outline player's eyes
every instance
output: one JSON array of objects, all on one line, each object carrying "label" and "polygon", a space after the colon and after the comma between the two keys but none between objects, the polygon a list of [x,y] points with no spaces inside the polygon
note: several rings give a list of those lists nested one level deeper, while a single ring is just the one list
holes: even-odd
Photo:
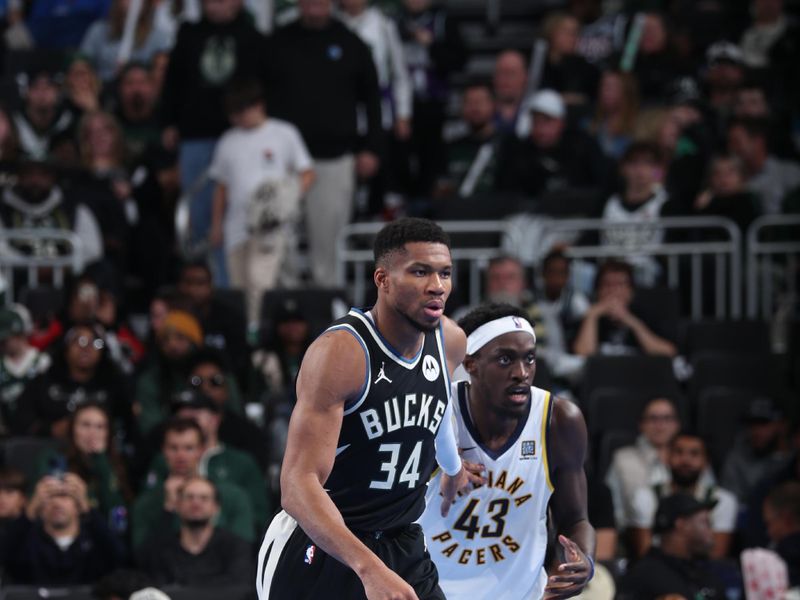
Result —
[{"label": "player's eyes", "polygon": [[535,363],[536,358],[534,354],[530,354],[526,356],[526,360],[528,364],[531,364]]},{"label": "player's eyes", "polygon": [[502,356],[498,357],[498,361],[501,365],[506,366],[510,364],[511,362],[511,358],[506,355],[500,355]]},{"label": "player's eyes", "polygon": [[440,277],[444,279],[448,279],[451,278],[451,272],[449,271],[445,271],[440,274]]}]

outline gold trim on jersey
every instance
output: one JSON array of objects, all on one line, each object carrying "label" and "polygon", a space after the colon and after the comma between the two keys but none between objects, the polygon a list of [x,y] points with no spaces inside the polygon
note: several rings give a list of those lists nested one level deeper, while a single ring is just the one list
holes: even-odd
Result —
[{"label": "gold trim on jersey", "polygon": [[543,413],[541,427],[541,434],[540,443],[546,482],[551,494],[554,490],[554,487],[551,481],[550,476],[549,457],[548,459],[549,450],[547,443],[547,439],[548,415],[550,410],[551,398],[551,393],[547,390],[543,406]]}]

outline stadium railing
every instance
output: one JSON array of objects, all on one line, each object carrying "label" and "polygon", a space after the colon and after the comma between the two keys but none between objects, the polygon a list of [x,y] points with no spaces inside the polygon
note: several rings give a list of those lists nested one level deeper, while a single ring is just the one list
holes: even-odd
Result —
[{"label": "stadium railing", "polygon": [[[742,253],[741,232],[734,222],[721,217],[668,217],[644,223],[612,223],[599,219],[548,219],[543,221],[540,229],[542,237],[520,235],[519,230],[514,234],[517,251],[522,256],[541,256],[554,245],[564,244],[566,256],[576,259],[593,260],[613,257],[628,260],[646,258],[656,259],[664,263],[666,282],[669,288],[683,288],[688,283],[690,303],[690,316],[695,319],[703,317],[704,308],[710,305],[706,298],[713,290],[713,311],[716,318],[741,317]],[[641,242],[641,233],[662,234],[665,241],[646,241],[642,243],[617,243],[601,241],[605,233],[624,234],[627,230],[638,233],[635,237]],[[703,271],[712,271],[713,287],[709,287]]]},{"label": "stadium railing", "polygon": [[747,232],[747,314],[749,318],[771,319],[777,307],[776,301],[780,302],[783,297],[790,302],[797,301],[800,261],[800,215],[766,215],[754,220]]},{"label": "stadium railing", "polygon": [[[478,221],[443,221],[439,223],[454,239],[452,254],[455,263],[467,263],[469,304],[480,302],[482,285],[481,274],[491,258],[503,254],[513,254],[529,264],[535,263],[554,245],[562,243],[566,246],[565,253],[572,258],[586,259],[650,257],[664,261],[667,285],[672,289],[688,285],[692,318],[702,318],[704,308],[710,304],[704,296],[713,294],[713,311],[716,318],[740,318],[742,310],[742,234],[731,220],[715,217],[670,217],[647,223],[609,223],[600,219],[566,219],[530,218],[530,224],[520,223],[516,216],[514,220]],[[372,262],[371,241],[384,224],[380,223],[361,223],[348,226],[339,237],[337,245],[337,282],[345,289],[351,290],[356,305],[364,301],[372,274],[368,268]],[[587,237],[600,239],[605,232],[629,229],[641,231],[643,227],[664,232],[665,242],[634,245],[601,243],[597,241],[584,242]],[[459,239],[471,245],[456,243],[459,234],[471,234]],[[704,278],[704,272],[712,271],[713,279]]]},{"label": "stadium railing", "polygon": [[79,236],[70,231],[44,228],[40,229],[8,229],[0,232],[0,271],[5,281],[5,303],[13,302],[15,297],[15,288],[19,285],[34,289],[45,278],[56,288],[63,288],[66,272],[80,273],[85,265],[83,243]]}]

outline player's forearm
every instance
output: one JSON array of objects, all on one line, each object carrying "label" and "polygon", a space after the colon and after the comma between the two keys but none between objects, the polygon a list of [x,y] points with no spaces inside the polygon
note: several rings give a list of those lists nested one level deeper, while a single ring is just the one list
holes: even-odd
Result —
[{"label": "player's forearm", "polygon": [[576,543],[583,553],[590,557],[594,560],[596,548],[596,536],[595,531],[587,519],[583,519],[579,521],[559,532],[567,537]]},{"label": "player's forearm", "polygon": [[292,486],[282,486],[282,505],[285,511],[296,520],[305,533],[324,551],[352,569],[360,577],[381,562],[347,527],[340,513],[328,495],[313,474],[302,478],[292,477]]}]

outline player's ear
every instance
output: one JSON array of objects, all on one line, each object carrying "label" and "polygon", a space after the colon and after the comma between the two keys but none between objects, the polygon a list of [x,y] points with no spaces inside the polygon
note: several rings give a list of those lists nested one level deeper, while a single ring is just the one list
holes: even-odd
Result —
[{"label": "player's ear", "polygon": [[385,290],[388,285],[388,271],[384,265],[381,265],[376,267],[374,274],[374,282],[377,288]]},{"label": "player's ear", "polygon": [[476,356],[472,355],[466,355],[462,363],[465,370],[471,375],[473,375],[477,368],[476,361]]}]

